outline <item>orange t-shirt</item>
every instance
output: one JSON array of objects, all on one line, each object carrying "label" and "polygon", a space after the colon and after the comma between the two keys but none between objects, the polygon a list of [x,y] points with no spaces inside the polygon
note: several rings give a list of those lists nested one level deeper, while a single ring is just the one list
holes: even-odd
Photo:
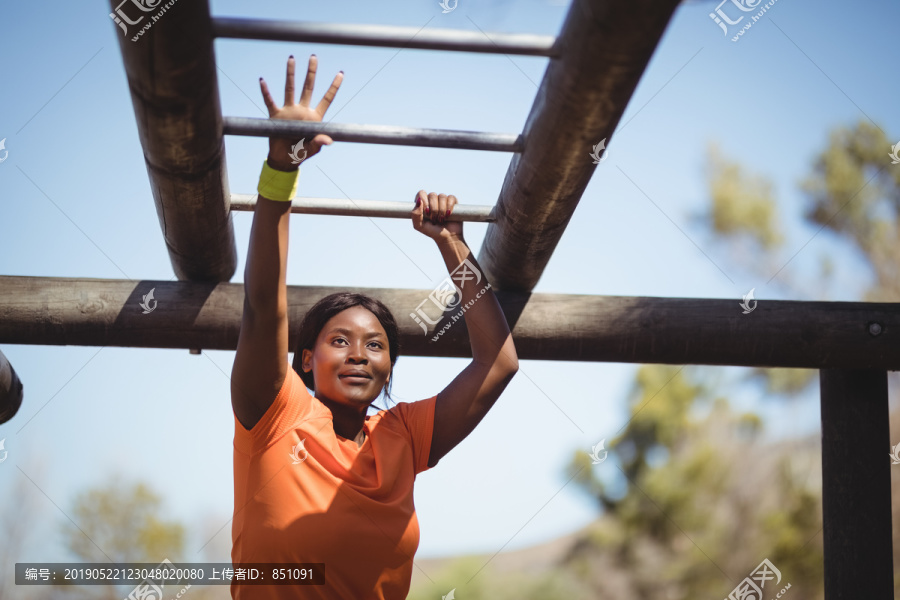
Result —
[{"label": "orange t-shirt", "polygon": [[427,470],[432,437],[436,396],[412,403],[403,403],[366,417],[364,445],[335,435],[331,410],[310,394],[300,377],[289,365],[286,380],[270,408],[249,432],[235,417],[234,460],[234,516],[232,526],[232,563],[324,563],[325,585],[242,585],[232,580],[231,591],[234,600],[339,599],[405,600],[410,584],[414,555],[419,543],[419,529],[413,499],[414,476]]}]

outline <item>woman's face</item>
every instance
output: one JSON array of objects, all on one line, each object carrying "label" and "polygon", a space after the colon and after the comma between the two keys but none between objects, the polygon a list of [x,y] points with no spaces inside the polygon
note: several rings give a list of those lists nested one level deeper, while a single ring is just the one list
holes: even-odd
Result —
[{"label": "woman's face", "polygon": [[313,373],[316,397],[365,408],[380,395],[390,375],[391,365],[388,340],[385,330],[375,315],[363,306],[354,306],[339,313],[326,322],[316,341],[314,352],[303,350],[303,371]]}]

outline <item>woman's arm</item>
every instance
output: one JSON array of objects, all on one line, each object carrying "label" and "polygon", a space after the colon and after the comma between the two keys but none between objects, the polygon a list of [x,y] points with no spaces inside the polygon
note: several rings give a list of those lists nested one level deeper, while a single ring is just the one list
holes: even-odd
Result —
[{"label": "woman's arm", "polygon": [[[244,275],[245,294],[241,327],[231,379],[232,404],[235,415],[246,429],[251,429],[271,406],[287,375],[288,333],[288,316],[286,276],[290,210],[291,202],[271,200],[260,195],[253,218]],[[284,119],[321,121],[340,85],[342,74],[337,75],[332,85],[315,110],[309,107],[315,80],[317,60],[314,54],[310,59],[308,72],[299,105],[294,104],[294,60],[291,56],[288,61],[284,106],[279,109],[270,96],[266,83],[260,79],[262,93],[272,119]],[[291,161],[291,147],[298,141],[271,137],[267,162],[271,168],[282,171],[297,171],[299,166]],[[320,151],[322,145],[329,145],[333,142],[329,136],[321,134],[303,146],[308,158]]]},{"label": "woman's arm", "polygon": [[484,274],[463,238],[461,222],[445,222],[457,201],[455,197],[432,193],[426,195],[424,190],[418,193],[416,207],[413,212],[413,223],[415,228],[435,240],[456,287],[461,291],[461,300],[454,313],[465,309],[464,316],[471,344],[473,360],[437,397],[429,467],[433,466],[454,447],[467,437],[492,406],[518,370],[518,360],[512,336],[501,308]]}]

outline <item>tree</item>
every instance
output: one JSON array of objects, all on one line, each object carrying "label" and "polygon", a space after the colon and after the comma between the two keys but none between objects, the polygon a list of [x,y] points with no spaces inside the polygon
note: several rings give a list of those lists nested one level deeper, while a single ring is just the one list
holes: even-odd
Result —
[{"label": "tree", "polygon": [[[873,274],[873,282],[859,300],[870,302],[895,302],[900,295],[900,172],[889,155],[892,147],[881,128],[866,120],[861,120],[851,127],[839,126],[829,134],[829,145],[814,159],[811,171],[799,184],[807,199],[802,216],[810,227],[811,236],[827,229],[839,241],[850,245],[856,252],[854,258],[862,262]],[[785,254],[777,254],[784,244],[773,184],[763,176],[749,173],[739,165],[723,157],[716,144],[709,144],[707,176],[710,193],[710,209],[696,217],[716,238],[732,250],[731,260],[767,280],[792,262],[793,257],[803,246],[798,244]],[[768,393],[790,397],[803,392],[817,377],[816,371],[807,369],[754,369],[749,376],[763,380]],[[819,278],[813,282],[797,277],[781,277],[777,279],[791,297],[800,297],[809,290],[815,290],[815,297],[827,298],[827,287],[838,257],[827,254],[819,256]],[[897,373],[892,373],[893,384],[900,382]]]},{"label": "tree", "polygon": [[[156,566],[166,558],[176,563],[183,553],[185,529],[179,522],[165,520],[161,513],[161,498],[143,483],[124,484],[121,477],[113,476],[102,486],[87,490],[76,497],[68,514],[72,520],[62,521],[62,532],[68,548],[81,562],[98,562],[115,564],[130,563],[150,563]],[[124,598],[134,586],[73,586],[64,590],[80,597],[118,599]]]},{"label": "tree", "polygon": [[862,260],[867,263],[874,275],[874,283],[864,294],[863,300],[870,302],[896,302],[900,294],[900,197],[900,169],[893,165],[890,156],[891,145],[881,128],[861,119],[853,128],[841,127],[830,133],[830,145],[816,160],[811,174],[802,182],[802,188],[808,195],[810,201],[804,216],[811,222],[827,228],[856,247]]},{"label": "tree", "polygon": [[[619,473],[607,471],[600,478],[587,452],[577,451],[567,470],[605,513],[589,536],[572,551],[572,564],[605,565],[605,576],[594,580],[597,594],[653,599],[722,595],[722,579],[733,582],[742,578],[766,556],[808,597],[822,597],[821,484],[811,473],[821,474],[820,447],[815,439],[766,448],[756,440],[763,424],[754,414],[732,414],[725,398],[716,398],[706,418],[696,417],[696,408],[709,403],[708,368],[692,369],[655,365],[640,367],[629,402],[633,416],[622,433],[609,444]],[[889,169],[891,145],[878,127],[862,120],[852,128],[840,127],[831,133],[829,146],[815,159],[811,174],[800,184],[808,200],[803,215],[814,233],[826,228],[838,239],[853,246],[874,275],[872,284],[860,300],[875,302],[896,301],[900,287],[900,168]],[[777,256],[784,243],[772,182],[724,158],[716,145],[710,145],[707,169],[711,207],[699,218],[717,240],[731,250],[731,262],[768,278],[791,262],[792,256]],[[818,378],[815,369],[753,369],[749,378],[763,380],[766,394],[790,398],[803,392]],[[837,258],[820,256],[822,296]],[[791,296],[800,291],[799,278],[787,277],[778,279]]]},{"label": "tree", "polygon": [[[786,445],[763,447],[758,437],[763,425],[754,413],[734,413],[725,398],[712,396],[708,367],[683,368],[666,365],[641,365],[629,401],[632,417],[621,433],[609,443],[611,459],[595,466],[588,452],[577,451],[568,468],[568,476],[575,475],[579,486],[597,499],[604,512],[589,536],[571,552],[569,559],[592,578],[596,597],[630,597],[650,600],[724,596],[766,556],[790,575],[794,585],[817,586],[821,578],[821,547],[811,543],[803,553],[796,553],[796,539],[813,540],[818,532],[817,507],[818,489],[806,486],[804,474],[790,468],[791,460],[816,458],[817,447],[808,445],[794,456]],[[790,522],[793,534],[777,544],[787,527]],[[806,511],[803,521],[794,521],[799,507]],[[603,564],[602,575],[588,565]],[[801,570],[798,555],[805,555]]]}]

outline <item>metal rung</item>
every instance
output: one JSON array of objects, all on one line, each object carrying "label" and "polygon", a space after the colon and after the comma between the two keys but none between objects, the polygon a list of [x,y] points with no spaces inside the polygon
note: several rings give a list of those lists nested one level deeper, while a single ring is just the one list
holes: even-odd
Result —
[{"label": "metal rung", "polygon": [[[293,200],[290,213],[350,216],[384,217],[410,219],[410,212],[414,206],[414,202],[382,201],[306,197],[298,197]],[[495,222],[494,206],[457,204],[447,221],[477,222]],[[231,211],[254,211],[256,207],[257,194],[231,194]]]},{"label": "metal rung", "polygon": [[555,48],[556,37],[530,34],[488,33],[478,31],[373,25],[320,23],[226,17],[213,17],[212,24],[214,38],[249,39],[408,48],[553,57],[558,54]]},{"label": "metal rung", "polygon": [[334,141],[397,145],[495,151],[521,153],[524,148],[524,137],[520,134],[511,134],[401,127],[385,125],[372,125],[279,120],[241,117],[223,117],[223,133],[229,135],[310,139],[320,133],[328,134]]}]

